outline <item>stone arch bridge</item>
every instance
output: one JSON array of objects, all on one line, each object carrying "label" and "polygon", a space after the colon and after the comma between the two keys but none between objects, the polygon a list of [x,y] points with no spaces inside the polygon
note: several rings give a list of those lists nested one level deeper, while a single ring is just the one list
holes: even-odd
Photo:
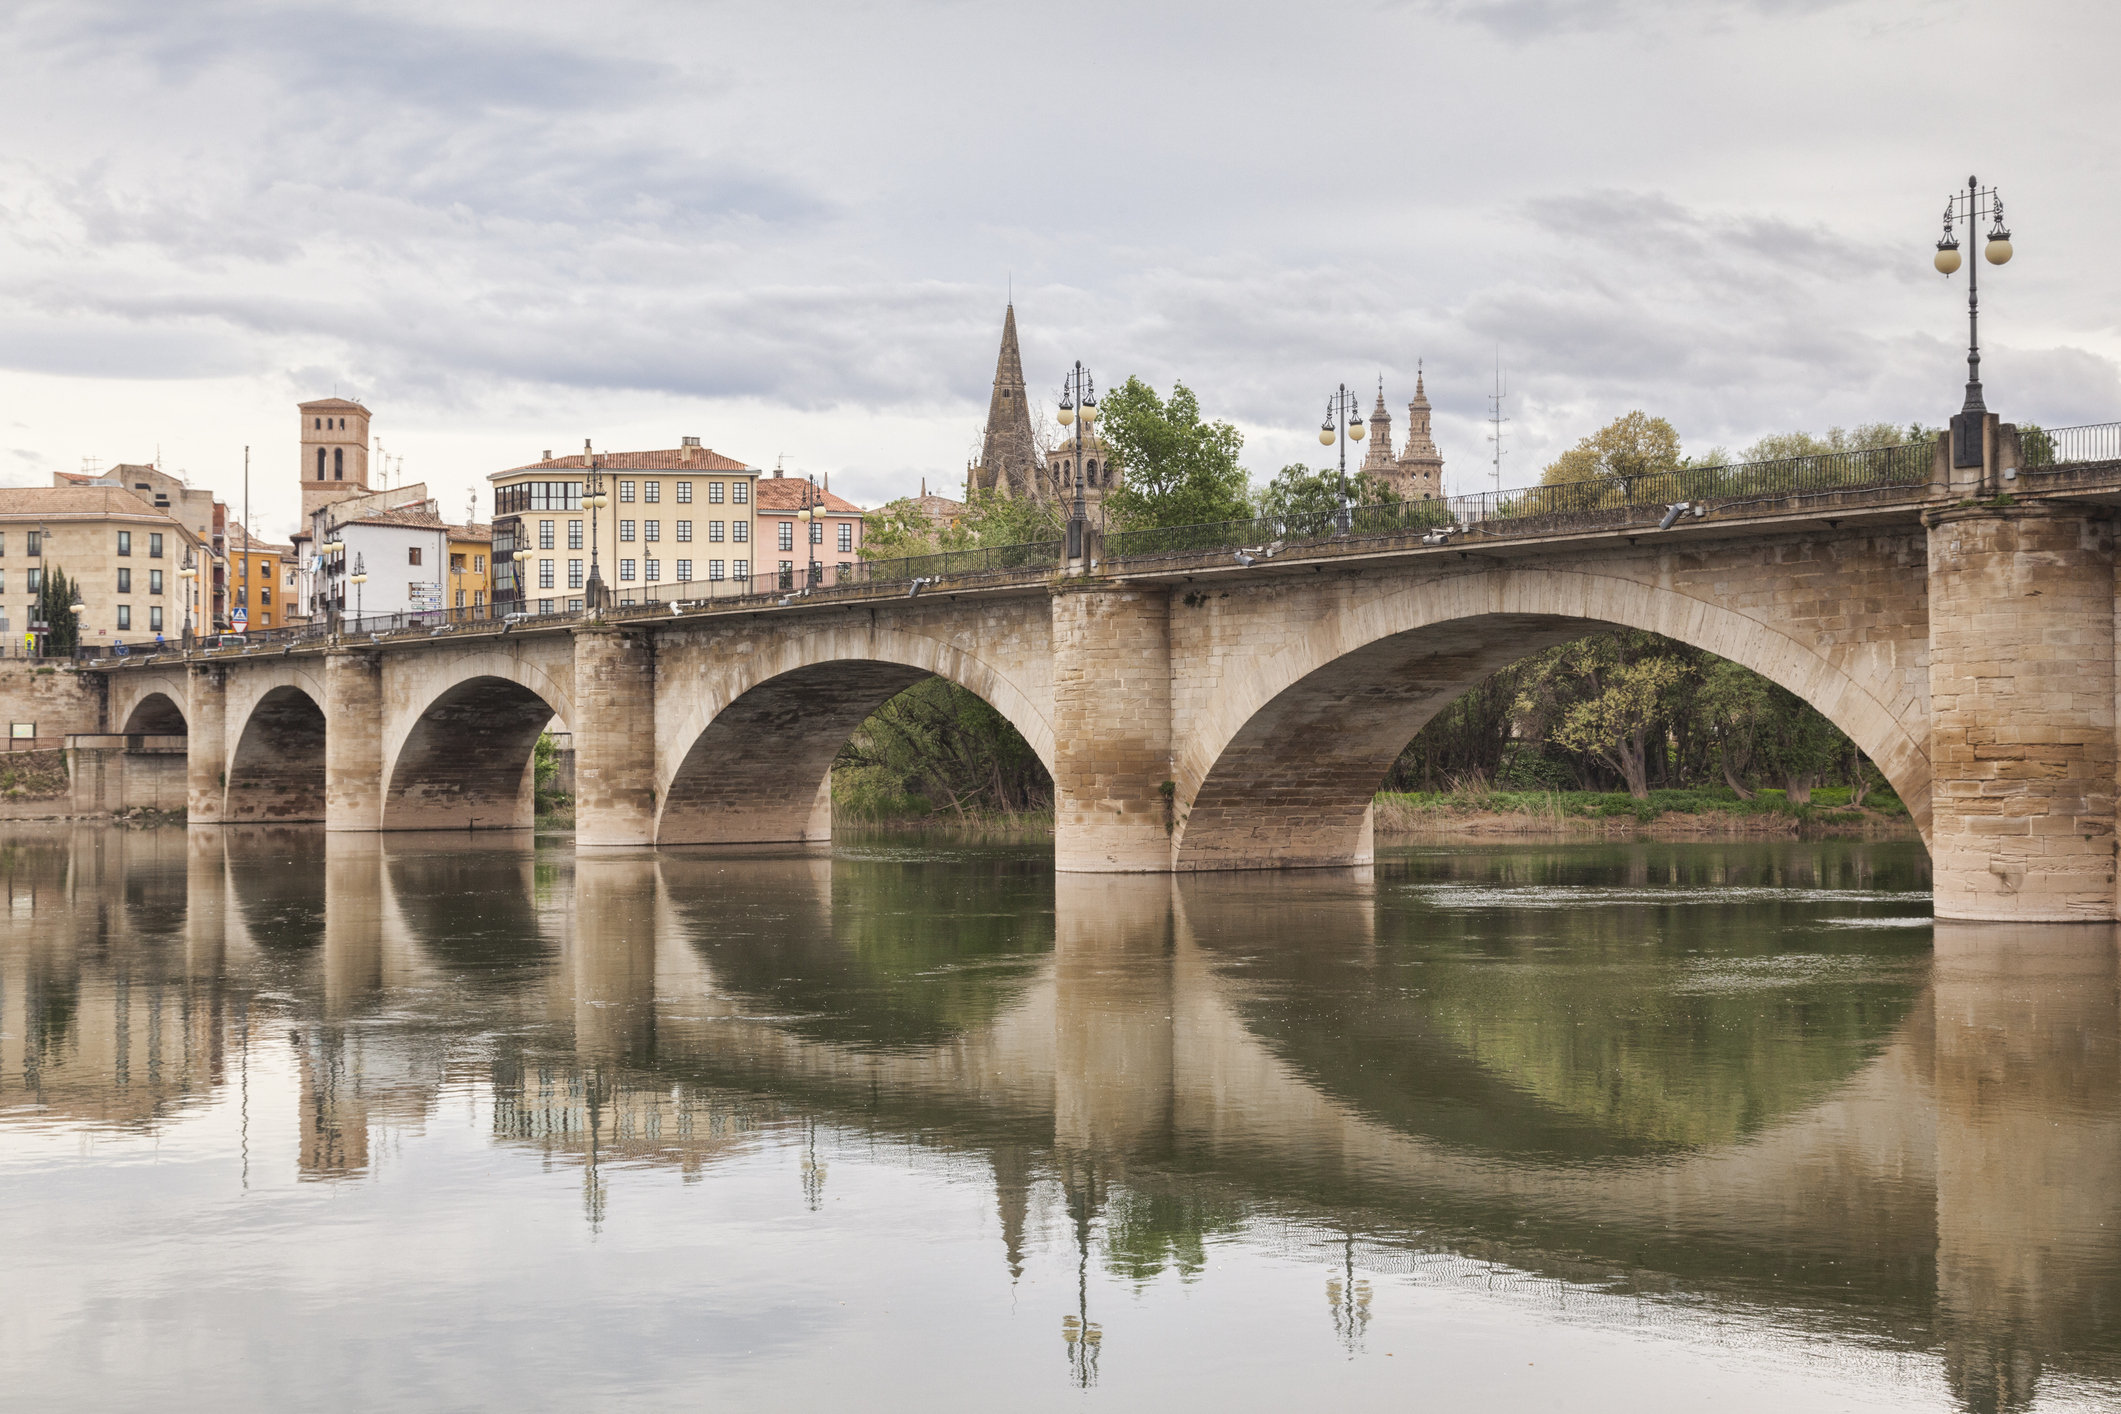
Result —
[{"label": "stone arch bridge", "polygon": [[2115,917],[2115,579],[2111,514],[2121,499],[2121,463],[2014,480],[2016,494],[1978,499],[1928,485],[1688,516],[1502,538],[1469,531],[1444,543],[1353,537],[1264,558],[1220,552],[1113,560],[939,583],[910,598],[904,586],[720,605],[626,608],[598,617],[107,664],[106,731],[187,735],[190,821],[318,820],[336,831],[521,827],[530,823],[533,743],[555,715],[575,733],[578,848],[816,840],[830,835],[829,763],[860,720],[901,689],[936,674],[979,694],[1015,724],[1054,776],[1057,868],[1080,873],[1359,865],[1371,857],[1370,800],[1391,760],[1431,715],[1492,671],[1539,648],[1607,626],[1652,630],[1752,667],[1816,705],[1870,754],[1907,804],[1933,853],[1940,916],[2025,921]]}]

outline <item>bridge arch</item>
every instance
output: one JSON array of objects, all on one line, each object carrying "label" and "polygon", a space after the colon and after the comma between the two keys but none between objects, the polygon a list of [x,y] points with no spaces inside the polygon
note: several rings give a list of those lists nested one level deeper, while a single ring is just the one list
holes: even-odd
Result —
[{"label": "bridge arch", "polygon": [[325,820],[326,776],[326,720],[320,704],[321,694],[310,685],[282,684],[265,687],[241,718],[243,724],[229,758],[222,819],[227,822],[312,822]]},{"label": "bridge arch", "polygon": [[407,678],[397,685],[386,681],[386,697],[394,685],[420,705],[404,715],[386,738],[382,830],[529,828],[534,822],[534,779],[531,767],[537,739],[555,717],[571,721],[572,698],[566,684],[543,666],[511,654],[494,652],[447,660],[447,673],[438,680],[431,675],[436,660],[406,664]]},{"label": "bridge arch", "polygon": [[[841,747],[866,718],[892,697],[931,676],[943,678],[981,697],[1017,729],[1049,772],[1054,768],[1054,737],[1048,708],[998,663],[963,644],[871,624],[859,629],[761,639],[758,650],[712,664],[694,680],[707,690],[678,705],[662,757],[671,763],[659,783],[658,844],[788,841],[829,837],[829,770]],[[687,678],[681,666],[673,676],[681,693]]]},{"label": "bridge arch", "polygon": [[147,692],[134,700],[118,726],[123,735],[188,736],[188,723],[184,710],[168,691],[158,688]]},{"label": "bridge arch", "polygon": [[1608,629],[1648,630],[1738,662],[1797,694],[1842,728],[1879,767],[1928,838],[1930,777],[1926,722],[1904,720],[1862,676],[1773,624],[1657,585],[1574,570],[1501,569],[1468,572],[1398,590],[1320,618],[1302,635],[1233,679],[1209,700],[1174,754],[1180,806],[1173,861],[1180,870],[1351,864],[1370,858],[1368,803],[1399,751],[1434,714],[1495,670],[1555,643]]}]

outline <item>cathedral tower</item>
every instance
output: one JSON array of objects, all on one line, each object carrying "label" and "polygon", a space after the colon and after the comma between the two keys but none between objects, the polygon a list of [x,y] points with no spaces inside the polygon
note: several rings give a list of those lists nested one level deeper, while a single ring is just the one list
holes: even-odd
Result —
[{"label": "cathedral tower", "polygon": [[301,425],[299,474],[301,481],[304,524],[318,507],[368,493],[368,480],[370,411],[352,400],[332,398],[298,404]]},{"label": "cathedral tower", "polygon": [[1416,392],[1408,408],[1409,418],[1403,450],[1392,465],[1391,480],[1402,498],[1412,500],[1439,498],[1443,495],[1442,480],[1443,460],[1435,444],[1431,431],[1431,406],[1425,394],[1423,377],[1418,365]]},{"label": "cathedral tower", "polygon": [[1392,478],[1393,448],[1390,416],[1385,404],[1382,380],[1380,376],[1376,402],[1368,421],[1368,446],[1361,468],[1362,472],[1388,484]]},{"label": "cathedral tower", "polygon": [[1009,497],[1037,495],[1039,459],[1032,431],[1012,302],[1007,308],[999,356],[979,462],[970,470],[973,489],[998,490]]}]

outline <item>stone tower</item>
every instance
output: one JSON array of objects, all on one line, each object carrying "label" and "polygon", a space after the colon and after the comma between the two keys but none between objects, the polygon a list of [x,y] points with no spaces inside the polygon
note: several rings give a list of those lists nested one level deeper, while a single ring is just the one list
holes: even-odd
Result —
[{"label": "stone tower", "polygon": [[1387,483],[1392,482],[1393,466],[1393,453],[1391,419],[1384,400],[1382,378],[1380,377],[1376,402],[1368,421],[1368,446],[1361,468],[1362,472]]},{"label": "stone tower", "polygon": [[1443,461],[1434,442],[1431,431],[1431,406],[1425,394],[1423,376],[1418,366],[1416,392],[1409,405],[1409,420],[1402,451],[1393,463],[1390,475],[1392,483],[1402,498],[1410,500],[1441,498]]},{"label": "stone tower", "polygon": [[304,524],[319,507],[368,493],[370,411],[352,400],[332,398],[298,404],[301,422],[299,475],[301,480]]},{"label": "stone tower", "polygon": [[979,462],[970,470],[973,489],[996,490],[1007,496],[1032,496],[1038,493],[1039,462],[1030,419],[1012,302],[1007,308],[999,356]]}]

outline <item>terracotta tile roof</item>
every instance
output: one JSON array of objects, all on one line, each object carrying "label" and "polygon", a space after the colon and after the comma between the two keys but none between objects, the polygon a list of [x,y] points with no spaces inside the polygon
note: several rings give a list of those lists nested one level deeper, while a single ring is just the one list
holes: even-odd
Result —
[{"label": "terracotta tile roof", "polygon": [[[643,471],[714,473],[744,472],[753,469],[708,448],[696,447],[632,452],[598,452],[595,456],[600,467],[607,472]],[[505,476],[545,470],[586,470],[585,458],[580,454],[548,459],[508,469],[493,476]]]},{"label": "terracotta tile roof", "polygon": [[359,525],[408,526],[441,529],[448,527],[438,514],[422,507],[405,507],[368,513],[338,522],[338,526]]},{"label": "terracotta tile roof", "polygon": [[447,529],[450,537],[454,541],[491,543],[492,535],[492,525],[448,525]]},{"label": "terracotta tile roof", "polygon": [[254,552],[261,555],[273,555],[290,558],[294,550],[291,544],[276,544],[260,539],[253,542],[247,530],[239,521],[230,520],[228,531],[228,544],[232,549]]},{"label": "terracotta tile roof", "polygon": [[66,517],[75,519],[108,516],[125,516],[180,524],[165,511],[154,507],[134,493],[121,487],[83,485],[27,488],[0,488],[0,518]]},{"label": "terracotta tile roof", "polygon": [[355,401],[335,397],[298,403],[298,408],[304,411],[329,409],[336,411],[341,410],[358,412],[368,416],[369,410],[365,406]]},{"label": "terracotta tile roof", "polygon": [[770,478],[762,478],[756,485],[755,498],[758,510],[762,512],[787,512],[799,509],[806,503],[832,513],[862,515],[862,508],[831,492],[811,486],[806,480],[799,478]]}]

